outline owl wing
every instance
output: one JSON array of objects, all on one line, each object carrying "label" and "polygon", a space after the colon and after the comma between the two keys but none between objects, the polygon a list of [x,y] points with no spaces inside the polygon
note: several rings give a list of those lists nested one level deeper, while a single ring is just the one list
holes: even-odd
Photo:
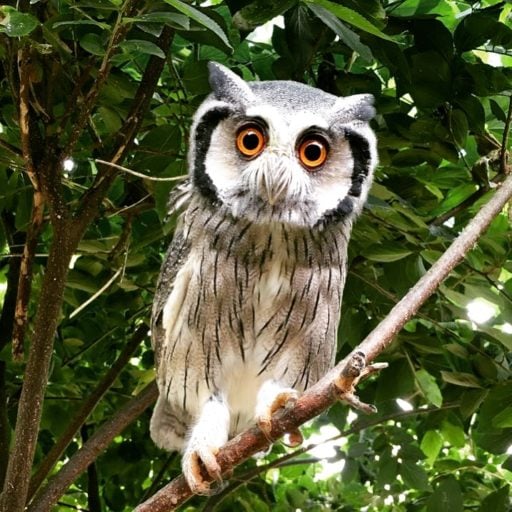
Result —
[{"label": "owl wing", "polygon": [[155,353],[156,364],[157,368],[160,366],[160,357],[165,341],[165,330],[163,326],[163,310],[174,285],[175,278],[183,264],[186,260],[190,250],[190,246],[184,234],[181,224],[176,230],[172,241],[166,254],[157,283],[154,299],[151,318],[151,328],[152,346]]}]

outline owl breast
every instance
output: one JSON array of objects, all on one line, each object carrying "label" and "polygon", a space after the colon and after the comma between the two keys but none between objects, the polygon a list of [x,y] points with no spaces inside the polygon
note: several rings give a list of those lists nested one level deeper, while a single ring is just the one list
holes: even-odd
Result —
[{"label": "owl breast", "polygon": [[274,379],[300,391],[315,382],[333,363],[341,295],[345,274],[345,254],[342,243],[343,234],[340,230],[311,232],[305,229],[292,229],[284,224],[258,224],[231,217],[221,210],[214,210],[203,205],[191,205],[183,220],[183,235],[192,248],[177,275],[164,307],[162,322],[165,334],[165,342],[159,360],[159,386],[174,410],[187,417],[194,417],[212,394],[219,394],[226,398],[231,410],[231,434],[236,433],[254,422],[254,410],[258,392],[263,382]]}]

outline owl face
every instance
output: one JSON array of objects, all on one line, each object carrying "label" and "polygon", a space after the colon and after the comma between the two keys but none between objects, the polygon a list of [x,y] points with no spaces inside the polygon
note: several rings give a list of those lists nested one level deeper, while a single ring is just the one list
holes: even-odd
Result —
[{"label": "owl face", "polygon": [[376,160],[375,137],[368,124],[374,113],[371,96],[363,95],[340,98],[303,84],[288,81],[246,82],[223,66],[210,63],[210,82],[213,92],[198,109],[192,127],[189,159],[194,186],[207,198],[225,207],[235,218],[244,217],[254,222],[282,222],[305,227],[320,225],[349,217],[359,210],[366,197]]}]

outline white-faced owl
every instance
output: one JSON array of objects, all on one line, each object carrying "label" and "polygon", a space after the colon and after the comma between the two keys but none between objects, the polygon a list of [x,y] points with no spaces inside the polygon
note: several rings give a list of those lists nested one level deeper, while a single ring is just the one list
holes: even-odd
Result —
[{"label": "white-faced owl", "polygon": [[221,478],[215,455],[220,447],[231,437],[255,423],[268,430],[272,413],[281,405],[318,380],[334,363],[341,300],[346,274],[347,247],[353,222],[367,197],[377,159],[375,136],[368,123],[375,113],[371,94],[337,97],[310,86],[291,81],[246,82],[224,66],[210,62],[209,79],[212,91],[194,115],[189,144],[189,188],[185,207],[162,267],[152,311],[152,342],[155,351],[159,397],[151,421],[151,436],[160,448],[183,451],[182,470],[193,492],[208,493],[210,485],[201,477],[200,462],[213,478]]}]

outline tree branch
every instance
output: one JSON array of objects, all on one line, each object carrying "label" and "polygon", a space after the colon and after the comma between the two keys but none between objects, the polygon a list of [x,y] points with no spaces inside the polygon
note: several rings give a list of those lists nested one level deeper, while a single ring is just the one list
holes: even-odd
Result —
[{"label": "tree branch", "polygon": [[85,422],[101,399],[114,382],[126,365],[137,348],[147,334],[149,328],[145,325],[141,325],[134,333],[129,341],[124,347],[118,358],[96,387],[84,402],[69,423],[66,429],[47,454],[38,468],[36,474],[31,478],[28,498],[30,500],[52,469],[63,453]]},{"label": "tree branch", "polygon": [[23,385],[19,402],[13,448],[10,455],[4,488],[0,501],[0,512],[22,512],[25,507],[29,481],[37,440],[43,401],[53,349],[54,338],[58,322],[69,264],[74,249],[69,242],[69,224],[63,221],[54,226],[54,233],[47,265],[42,284],[31,347],[24,377]]},{"label": "tree branch", "polygon": [[257,466],[240,475],[237,475],[237,479],[231,483],[219,493],[212,496],[207,502],[201,512],[213,512],[215,509],[227,496],[246,483],[257,476],[273,468],[277,468],[296,463],[301,463],[303,460],[293,461],[296,457],[322,445],[336,440],[342,437],[347,437],[358,433],[368,428],[386,423],[391,420],[397,421],[414,416],[424,415],[443,410],[449,410],[460,407],[459,403],[454,404],[447,404],[440,407],[432,407],[419,409],[415,409],[410,411],[399,411],[382,416],[378,418],[373,417],[369,420],[367,416],[354,422],[351,426],[338,434],[330,438],[318,443],[310,443],[304,444],[298,448],[279,457],[266,464]]},{"label": "tree branch", "polygon": [[147,386],[135,397],[126,403],[111,419],[98,428],[91,438],[82,446],[50,481],[47,485],[28,508],[26,512],[49,512],[68,487],[107,447],[115,436],[119,435],[128,425],[156,400],[158,393],[156,383],[153,382]]},{"label": "tree branch", "polygon": [[[98,476],[95,461],[87,467],[87,492],[88,512],[101,512],[101,502],[99,490]],[[89,438],[88,426],[84,424],[80,429],[82,437],[83,443],[87,442]]]},{"label": "tree branch", "polygon": [[29,65],[30,59],[29,50],[26,45],[18,52],[18,63],[20,84],[19,89],[19,116],[20,136],[22,152],[26,172],[32,184],[34,190],[33,194],[32,217],[28,230],[20,267],[12,343],[12,352],[15,359],[20,359],[23,355],[28,306],[31,291],[33,262],[39,236],[43,226],[43,219],[45,200],[41,186],[42,184],[33,159],[33,150],[34,142],[31,137],[30,103],[29,95],[30,87]]},{"label": "tree branch", "polygon": [[509,106],[505,124],[504,129],[503,136],[500,153],[500,164],[502,173],[506,173],[507,171],[508,150],[508,146],[509,134],[512,121],[512,96],[510,96],[509,101]]},{"label": "tree branch", "polygon": [[[17,290],[19,278],[21,258],[17,257],[11,257],[9,261],[7,275],[7,286],[5,293],[0,315],[0,352],[8,344],[11,339],[14,322]],[[0,360],[0,489],[3,487],[8,461],[10,438],[10,428],[8,414],[8,405],[6,389],[6,363]],[[3,209],[0,216],[9,247],[10,256],[19,256],[16,252],[16,247],[25,243],[25,234],[21,232],[17,232],[14,225],[15,220],[13,215]]]},{"label": "tree branch", "polygon": [[[376,365],[367,365],[372,361],[388,346],[407,321],[414,315],[440,284],[465,256],[512,196],[512,176],[509,176],[442,256],[366,338],[360,345],[317,383],[306,391],[294,404],[280,411],[272,418],[271,439],[276,440],[287,432],[293,431],[301,425],[319,414],[339,399],[346,400],[349,404],[364,410],[371,410],[368,405],[362,404],[354,393],[355,387],[360,380],[383,367]],[[260,428],[254,427],[243,432],[228,442],[216,455],[223,474],[227,474],[236,466],[252,455],[267,448],[270,442]],[[183,476],[179,476],[153,496],[136,508],[134,512],[171,512],[193,495]],[[211,480],[205,471],[202,476],[207,480]]]},{"label": "tree branch", "polygon": [[33,265],[40,233],[42,232],[44,217],[44,198],[42,193],[38,190],[34,190],[33,198],[31,222],[29,226],[21,260],[19,279],[12,339],[12,351],[14,359],[22,359],[24,351],[24,341],[26,328],[28,320],[28,306],[32,287]]}]

